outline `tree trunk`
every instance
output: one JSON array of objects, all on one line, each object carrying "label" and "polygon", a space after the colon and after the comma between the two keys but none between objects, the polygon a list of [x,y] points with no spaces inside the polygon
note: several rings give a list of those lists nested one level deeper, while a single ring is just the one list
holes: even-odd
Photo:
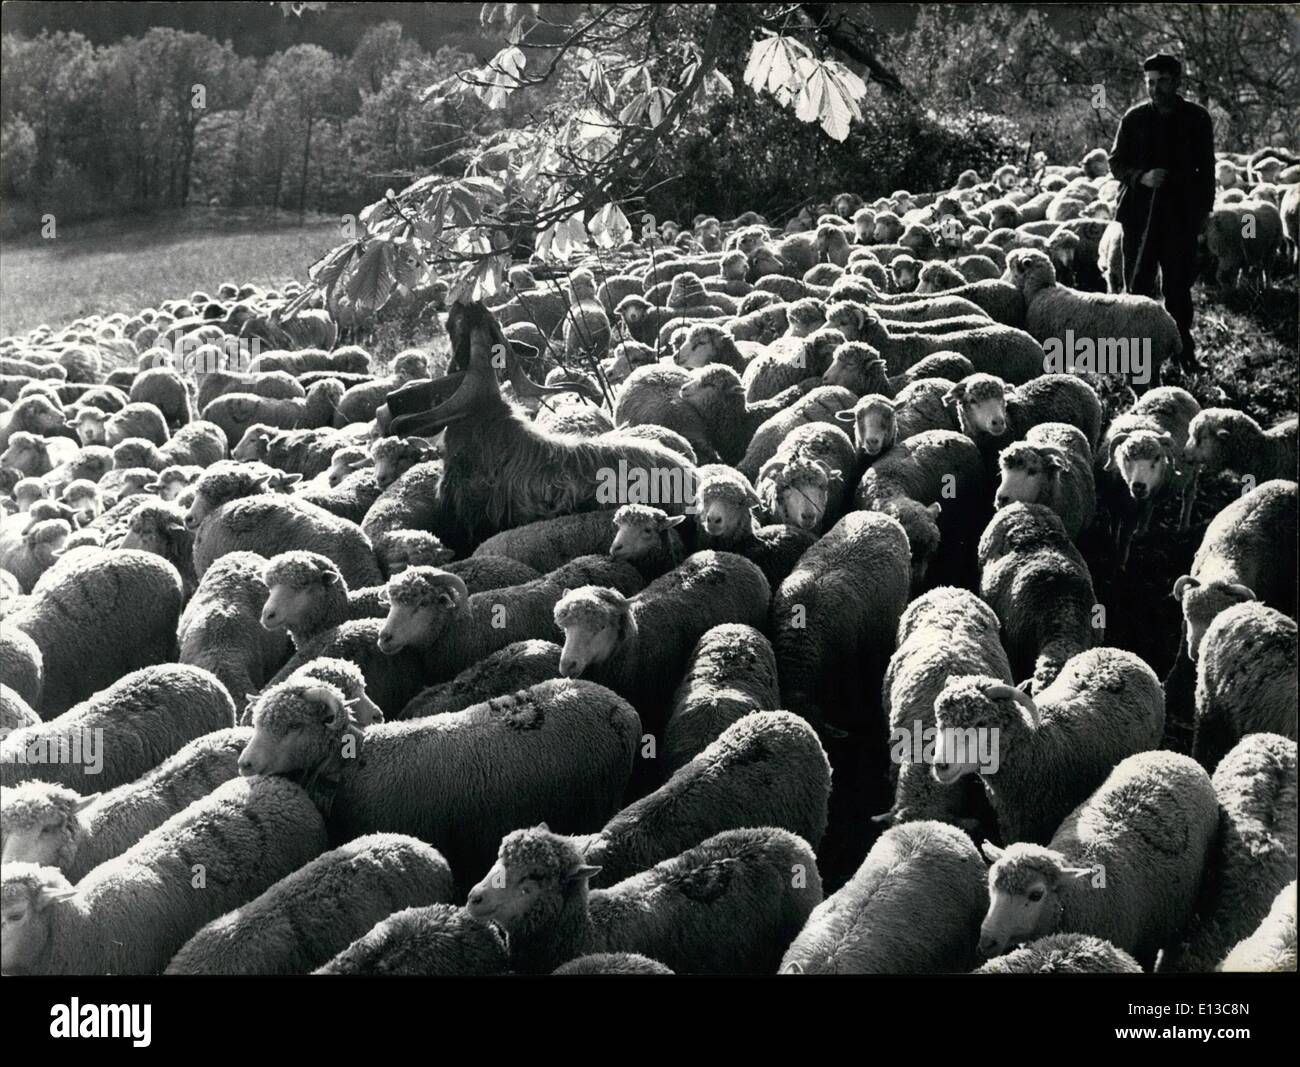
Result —
[{"label": "tree trunk", "polygon": [[310,158],[310,152],[314,118],[308,117],[301,172],[301,181],[299,211],[299,220],[300,226],[304,223],[305,207],[307,193],[308,171]]}]

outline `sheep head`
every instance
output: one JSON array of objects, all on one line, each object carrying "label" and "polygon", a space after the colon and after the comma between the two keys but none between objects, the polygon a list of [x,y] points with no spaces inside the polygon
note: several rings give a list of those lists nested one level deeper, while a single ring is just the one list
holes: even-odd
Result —
[{"label": "sheep head", "polygon": [[261,613],[261,625],[268,630],[288,629],[299,645],[322,628],[322,621],[325,625],[345,619],[348,593],[347,585],[336,564],[327,557],[314,552],[298,550],[278,554],[264,565],[262,575],[268,594]]},{"label": "sheep head", "polygon": [[673,358],[677,365],[689,369],[696,369],[725,360],[737,361],[738,355],[734,340],[717,325],[710,323],[697,323],[687,329],[684,341]]},{"label": "sheep head", "polygon": [[847,341],[860,341],[866,320],[866,309],[860,302],[842,299],[830,304],[826,311],[826,325],[839,330]]},{"label": "sheep head", "polygon": [[7,447],[0,456],[0,465],[17,470],[25,475],[34,477],[48,473],[51,468],[47,443],[42,437],[25,431],[16,431],[11,436]]},{"label": "sheep head", "polygon": [[[419,437],[385,437],[372,442],[369,454],[375,469],[375,480],[380,488],[386,488],[417,463],[425,462],[438,457],[441,453],[433,444]],[[364,462],[349,467],[349,472],[363,466]]]},{"label": "sheep head", "polygon": [[932,771],[934,778],[942,784],[952,784],[967,774],[993,772],[997,767],[987,768],[969,758],[971,753],[977,750],[973,740],[977,731],[986,732],[998,741],[1039,728],[1039,712],[1032,698],[1024,691],[989,676],[970,675],[951,678],[934,702],[935,724],[938,731]]},{"label": "sheep head", "polygon": [[815,298],[807,297],[791,303],[786,310],[787,320],[787,336],[798,338],[805,338],[826,324],[826,312],[823,302]]},{"label": "sheep head", "polygon": [[998,376],[982,373],[967,376],[944,395],[944,405],[957,408],[963,431],[973,438],[977,431],[999,437],[1007,431],[1006,399],[1015,391]]},{"label": "sheep head", "polygon": [[52,920],[50,909],[76,897],[76,891],[63,874],[54,867],[19,862],[4,864],[0,897],[0,910],[3,914],[4,935],[0,942],[0,970],[7,974],[40,973],[42,960],[47,948]]},{"label": "sheep head", "polygon": [[1181,603],[1186,626],[1186,639],[1189,656],[1194,662],[1199,656],[1199,647],[1210,624],[1220,613],[1233,605],[1257,599],[1255,592],[1244,584],[1214,580],[1204,583],[1189,575],[1182,575],[1176,581],[1173,588],[1173,597]]},{"label": "sheep head", "polygon": [[1140,502],[1154,497],[1175,475],[1174,439],[1170,434],[1147,429],[1137,429],[1132,431],[1116,433],[1109,442],[1109,451],[1104,467],[1107,471],[1117,471],[1126,484],[1133,499]]},{"label": "sheep head", "polygon": [[431,532],[419,530],[394,530],[382,535],[376,547],[377,553],[382,560],[389,576],[399,574],[411,566],[426,566],[437,567],[452,560],[454,553],[449,549]]},{"label": "sheep head", "polygon": [[778,455],[765,463],[758,476],[759,496],[774,520],[802,530],[818,532],[825,514],[831,481],[840,479],[839,472],[831,469],[824,461],[804,455],[791,458]]},{"label": "sheep head", "polygon": [[30,779],[6,791],[0,809],[0,834],[3,838],[3,864],[22,862],[68,869],[88,831],[79,815],[98,799],[99,793],[83,796],[64,786]]},{"label": "sheep head", "polygon": [[1071,867],[1062,853],[1037,845],[1017,842],[1002,850],[986,841],[981,848],[991,865],[989,872],[989,909],[981,925],[979,951],[985,957],[999,956],[1017,945],[1053,933],[1059,921],[1062,895],[1072,881],[1092,875],[1092,869]]},{"label": "sheep head", "polygon": [[313,679],[296,681],[287,680],[265,691],[251,702],[253,735],[237,761],[240,775],[273,774],[311,779],[320,774],[335,772],[339,759],[354,758],[361,752],[357,742],[362,732],[352,716],[351,705],[341,690],[332,684]]},{"label": "sheep head", "polygon": [[343,480],[356,471],[371,465],[371,460],[366,451],[358,446],[345,446],[334,453],[331,458],[331,464],[326,473],[327,482],[331,488],[337,487]]},{"label": "sheep head", "polygon": [[552,833],[543,822],[535,828],[513,831],[502,840],[496,862],[486,876],[470,890],[467,903],[468,914],[481,921],[498,924],[509,936],[512,947],[527,945],[530,939],[555,924],[562,912],[575,903],[585,909],[588,881],[602,868],[587,864],[573,841]]},{"label": "sheep head", "polygon": [[1051,501],[1058,485],[1061,472],[1067,468],[1066,459],[1060,451],[1051,447],[1034,446],[1022,441],[1009,446],[999,454],[1001,480],[995,494],[995,508],[999,509],[1017,501],[1028,503],[1047,503]]},{"label": "sheep head", "polygon": [[1044,252],[1031,248],[1017,248],[1008,254],[1004,279],[1018,286],[1021,290],[1027,303],[1031,302],[1035,294],[1041,290],[1056,285],[1056,274],[1052,259]]},{"label": "sheep head", "polygon": [[180,558],[188,547],[184,513],[177,507],[161,501],[148,501],[134,511],[131,516],[127,533],[120,544],[120,548],[143,550],[171,560]]},{"label": "sheep head", "polygon": [[634,627],[630,613],[631,601],[614,589],[591,584],[566,591],[552,611],[556,626],[564,632],[565,638],[559,666],[561,676],[568,678],[578,678],[591,668],[608,660],[633,633]]},{"label": "sheep head", "polygon": [[855,445],[860,453],[873,457],[878,456],[896,443],[896,402],[880,393],[871,393],[860,398],[853,408],[836,412],[836,419],[841,422],[853,424]]},{"label": "sheep head", "polygon": [[822,375],[822,385],[840,385],[860,394],[882,393],[890,387],[887,374],[887,365],[875,348],[865,342],[847,341],[835,347],[830,363]]},{"label": "sheep head", "polygon": [[392,655],[404,648],[430,649],[452,621],[467,610],[469,595],[466,585],[460,577],[436,567],[416,566],[390,577],[384,595],[389,605],[389,611],[378,636],[378,648],[386,655]]},{"label": "sheep head", "polygon": [[294,671],[289,680],[317,681],[327,683],[336,687],[344,694],[352,718],[358,726],[363,728],[384,722],[383,711],[371,700],[366,692],[364,675],[358,665],[350,661],[332,657],[318,657]]},{"label": "sheep head", "polygon": [[761,505],[760,497],[744,476],[734,469],[720,465],[708,465],[698,469],[695,504],[699,531],[712,543],[728,541],[747,535],[752,530],[753,520],[750,510]]},{"label": "sheep head", "polygon": [[610,557],[631,562],[647,558],[662,546],[668,531],[685,520],[685,515],[668,516],[661,508],[637,504],[624,504],[616,511],[613,520],[616,532],[609,550]]}]

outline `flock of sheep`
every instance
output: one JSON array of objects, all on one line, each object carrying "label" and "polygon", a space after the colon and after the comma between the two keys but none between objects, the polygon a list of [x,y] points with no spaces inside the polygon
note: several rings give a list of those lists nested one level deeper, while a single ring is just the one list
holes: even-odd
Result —
[{"label": "flock of sheep", "polygon": [[[1047,344],[1058,338],[1140,338],[1157,366],[1178,356],[1180,337],[1163,305],[1122,288],[1104,151],[1078,166],[962,174],[952,189],[867,202],[847,193],[777,229],[758,216],[664,224],[610,257],[549,278],[538,263],[514,267],[507,292],[447,310],[450,358],[412,348],[383,371],[320,308],[281,318],[299,288],[236,287],[0,340],[0,677],[4,973],[55,973],[863,973],[1295,970],[1297,419],[1266,428],[1236,409],[1203,408],[1188,390],[1100,367],[1050,374]],[[1277,150],[1224,159],[1204,245],[1219,285],[1255,284],[1295,268],[1300,157]],[[1165,681],[1135,652],[1109,644],[1092,568],[1139,569],[1158,523],[1192,524],[1197,493],[1230,491],[1171,593],[1183,608],[1178,660]],[[232,338],[264,346],[252,361],[232,357]],[[1100,528],[1101,554],[1078,545]]]}]

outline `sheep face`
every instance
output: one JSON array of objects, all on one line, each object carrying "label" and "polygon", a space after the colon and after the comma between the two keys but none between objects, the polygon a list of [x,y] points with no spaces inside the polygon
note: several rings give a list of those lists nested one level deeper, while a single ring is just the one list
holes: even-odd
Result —
[{"label": "sheep face", "polygon": [[273,429],[261,424],[247,428],[239,442],[231,452],[232,460],[249,462],[256,461],[265,462],[268,456],[270,443],[275,434]]},{"label": "sheep face", "polygon": [[989,874],[989,909],[981,925],[978,949],[985,958],[1001,955],[1012,947],[1053,933],[1059,920],[1062,893],[1073,879],[1092,875],[1090,868],[1069,868],[1060,853],[1036,845],[1016,844],[1003,851],[986,842],[983,848],[986,857],[993,861]]},{"label": "sheep face", "polygon": [[837,420],[844,422],[853,422],[855,444],[859,452],[872,457],[879,456],[896,442],[896,415],[893,401],[880,394],[873,394],[863,398],[853,409],[837,412]]},{"label": "sheep face", "polygon": [[645,319],[652,305],[643,298],[635,296],[627,296],[614,309],[628,327],[639,326]]},{"label": "sheep face", "polygon": [[587,883],[601,868],[585,864],[573,845],[552,835],[544,823],[537,828],[512,832],[503,839],[498,859],[486,876],[469,891],[466,908],[474,919],[499,924],[511,936],[524,941],[531,935],[554,924],[570,904],[585,905]]},{"label": "sheep face", "polygon": [[910,256],[898,256],[891,263],[888,268],[895,290],[899,292],[905,292],[912,291],[917,287],[920,263]]},{"label": "sheep face", "polygon": [[2,924],[0,939],[0,970],[7,974],[20,974],[40,970],[39,964],[46,949],[50,934],[50,907],[75,895],[75,891],[63,875],[49,868],[25,863],[4,866],[3,886],[0,890],[0,913]]},{"label": "sheep face", "polygon": [[8,446],[0,457],[0,466],[10,467],[29,477],[35,477],[49,472],[51,468],[46,444],[42,438],[21,431],[13,434]]},{"label": "sheep face", "polygon": [[634,511],[625,505],[616,515],[614,521],[616,532],[609,551],[611,557],[631,562],[648,558],[660,548],[665,531],[684,522],[685,515],[669,516],[657,508],[638,508]]},{"label": "sheep face", "polygon": [[677,365],[689,369],[697,369],[719,360],[722,354],[720,350],[723,343],[721,331],[716,328],[705,330],[696,328],[688,330],[684,341],[673,359]]},{"label": "sheep face", "polygon": [[241,776],[280,774],[285,775],[321,767],[339,746],[339,741],[350,722],[349,710],[342,692],[333,686],[312,679],[299,682],[286,682],[268,691],[254,702],[252,719],[253,735],[239,757],[238,768]]},{"label": "sheep face", "polygon": [[378,648],[386,655],[392,655],[404,648],[430,648],[449,624],[465,607],[469,592],[460,577],[431,567],[409,567],[400,575],[390,578],[386,593],[390,608],[378,636]]},{"label": "sheep face", "polygon": [[835,474],[821,460],[810,463],[799,463],[796,470],[776,471],[775,493],[772,499],[771,509],[773,520],[802,530],[819,532],[826,507],[830,481]]},{"label": "sheep face", "polygon": [[629,601],[614,589],[590,585],[567,591],[555,606],[553,616],[555,624],[565,635],[559,666],[561,677],[578,678],[592,667],[604,662],[612,656],[630,632]]},{"label": "sheep face", "polygon": [[[371,452],[375,468],[375,479],[380,488],[386,488],[417,463],[432,459],[438,454],[434,446],[420,438],[408,437],[404,438],[381,438],[372,445]],[[352,466],[348,473],[358,468]]]},{"label": "sheep face", "polygon": [[0,814],[0,834],[3,838],[2,861],[5,865],[22,862],[65,868],[75,859],[76,851],[86,831],[79,814],[98,799],[99,793],[83,797],[65,786],[33,780],[7,791]]},{"label": "sheep face", "polygon": [[866,317],[862,309],[847,301],[841,301],[834,304],[828,309],[826,321],[827,326],[839,330],[845,339],[849,341],[861,341]]},{"label": "sheep face", "polygon": [[159,498],[165,501],[174,501],[190,484],[185,475],[177,472],[170,472],[164,471],[159,477]]},{"label": "sheep face", "polygon": [[121,543],[121,548],[142,550],[168,558],[175,554],[170,550],[175,538],[185,531],[183,519],[177,516],[145,513],[145,509],[155,507],[147,503],[132,516],[129,529]]},{"label": "sheep face", "polygon": [[393,531],[382,538],[377,550],[384,562],[388,575],[396,575],[413,566],[423,566],[438,567],[452,559],[454,553],[443,545],[433,534],[423,531]]},{"label": "sheep face", "polygon": [[839,226],[831,224],[825,224],[818,227],[816,233],[815,246],[818,262],[830,262],[843,268],[847,263],[850,247],[847,237]]},{"label": "sheep face", "polygon": [[1206,412],[1200,412],[1189,425],[1187,441],[1184,448],[1184,459],[1190,464],[1196,465],[1202,468],[1203,473],[1210,474],[1216,473],[1223,469],[1222,444],[1230,435],[1229,429],[1214,425],[1214,417],[1206,418]]},{"label": "sheep face", "polygon": [[700,530],[710,538],[720,540],[735,538],[747,532],[753,526],[750,509],[760,504],[758,496],[749,486],[733,486],[730,482],[720,485],[705,482],[700,486],[697,498],[697,522]]},{"label": "sheep face", "polygon": [[[13,493],[20,512],[27,512],[36,501],[46,499],[46,486],[37,478],[24,478],[14,486]],[[9,466],[9,463],[0,463],[0,466]]]},{"label": "sheep face", "polygon": [[1117,470],[1128,487],[1133,499],[1140,502],[1151,498],[1159,492],[1174,475],[1172,436],[1166,433],[1157,434],[1153,431],[1138,430],[1128,435],[1119,435],[1112,441],[1112,452],[1106,468]]},{"label": "sheep face", "polygon": [[1043,503],[1050,501],[1060,473],[1065,467],[1065,460],[1053,450],[1041,450],[1026,446],[1014,445],[1003,451],[1000,457],[1001,480],[995,494],[995,508],[999,509],[1017,501],[1027,503]]},{"label": "sheep face", "polygon": [[[959,403],[962,425],[968,432],[977,431],[1000,437],[1007,430],[1006,395],[1008,390],[1001,381],[990,376],[975,375],[965,380],[945,395],[945,403]],[[970,379],[980,379],[976,383]]]},{"label": "sheep face", "polygon": [[321,597],[327,592],[326,587],[337,583],[340,579],[335,571],[326,570],[319,573],[317,582],[305,586],[284,582],[269,586],[267,599],[262,610],[260,619],[262,627],[268,630],[288,629],[292,631],[305,628],[311,619],[319,616]]}]

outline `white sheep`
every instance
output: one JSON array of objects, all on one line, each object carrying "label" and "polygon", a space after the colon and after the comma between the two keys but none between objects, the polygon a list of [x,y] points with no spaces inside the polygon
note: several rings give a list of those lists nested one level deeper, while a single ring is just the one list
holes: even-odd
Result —
[{"label": "white sheep", "polygon": [[1215,969],[1226,972],[1295,972],[1297,967],[1297,884],[1294,880],[1278,893],[1269,912],[1254,933],[1239,942]]},{"label": "white sheep", "polygon": [[1019,843],[1000,849],[987,842],[982,849],[992,865],[988,873],[991,906],[981,927],[980,952],[987,957],[1000,955],[1013,945],[1058,932],[1076,932],[1104,938],[1149,970],[1160,948],[1173,944],[1192,915],[1196,894],[1218,825],[1218,805],[1208,774],[1191,758],[1167,751],[1144,751],[1128,757],[1115,766],[1103,783],[1066,818],[1047,846]]},{"label": "white sheep", "polygon": [[476,920],[464,909],[444,903],[398,911],[382,921],[313,973],[320,975],[405,975],[457,977],[504,974],[510,969],[505,936],[495,925]]},{"label": "white sheep", "polygon": [[1096,502],[1092,451],[1083,433],[1074,426],[1059,422],[1045,422],[1031,428],[1023,439],[1007,446],[998,455],[1001,479],[995,495],[995,506],[1000,508],[1017,501],[1045,505],[1059,516],[1068,536],[1075,539],[1092,524]]},{"label": "white sheep", "polygon": [[1225,408],[1204,408],[1195,415],[1188,426],[1183,458],[1196,467],[1200,476],[1205,477],[1227,470],[1241,477],[1252,477],[1256,484],[1274,478],[1296,479],[1297,471],[1297,418],[1293,416],[1282,420],[1266,431],[1252,418],[1243,412]]},{"label": "white sheep", "polygon": [[159,974],[182,944],[203,924],[254,897],[319,854],[327,846],[323,819],[301,787],[280,778],[262,778],[231,780],[168,820],[110,863],[98,866],[73,887],[56,868],[20,863],[4,865],[2,897],[7,931],[0,949],[6,974]]}]

